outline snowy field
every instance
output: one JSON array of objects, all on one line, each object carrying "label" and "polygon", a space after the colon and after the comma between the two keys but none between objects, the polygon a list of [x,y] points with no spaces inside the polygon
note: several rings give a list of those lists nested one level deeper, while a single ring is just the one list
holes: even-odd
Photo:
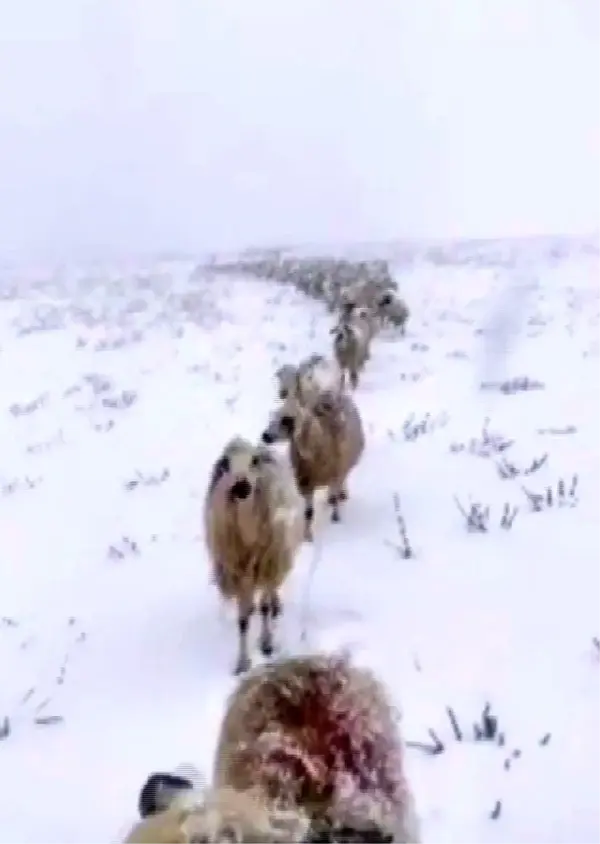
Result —
[{"label": "snowy field", "polygon": [[[412,743],[406,758],[423,822],[423,838],[430,842],[588,842],[600,841],[599,792],[600,744],[599,656],[600,502],[599,304],[597,247],[573,243],[564,253],[544,256],[525,243],[519,248],[498,246],[495,265],[467,257],[445,264],[418,257],[396,275],[413,314],[405,340],[388,333],[378,338],[356,397],[367,427],[367,449],[351,480],[351,498],[338,525],[318,516],[315,547],[306,546],[285,591],[281,643],[285,652],[347,648],[386,679],[403,711],[405,737]],[[0,841],[5,842],[103,842],[120,839],[135,815],[138,790],[147,773],[188,761],[209,772],[225,697],[232,691],[237,634],[232,610],[221,607],[210,582],[201,524],[202,501],[211,463],[229,435],[258,436],[274,403],[274,367],[329,347],[330,317],[322,306],[287,288],[242,278],[203,279],[190,263],[3,275],[0,306],[0,537]],[[472,502],[490,510],[486,532],[469,532],[454,497],[468,511]],[[473,740],[487,703],[498,724],[492,739]],[[398,501],[415,555],[405,560],[399,550]],[[532,390],[503,391],[493,386],[526,377]],[[519,508],[510,530],[501,526],[505,505]],[[430,756],[431,730],[442,740],[444,752]],[[446,708],[453,710],[464,740],[455,737]]]}]

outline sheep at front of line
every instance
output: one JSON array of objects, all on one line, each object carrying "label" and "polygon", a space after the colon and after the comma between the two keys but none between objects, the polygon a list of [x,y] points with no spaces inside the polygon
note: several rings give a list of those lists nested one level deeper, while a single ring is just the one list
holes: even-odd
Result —
[{"label": "sheep at front of line", "polygon": [[274,650],[273,633],[274,624],[281,611],[280,589],[291,570],[303,536],[303,503],[290,468],[285,461],[264,445],[255,446],[241,438],[234,438],[227,445],[214,465],[205,499],[204,516],[206,542],[212,565],[214,580],[221,595],[226,600],[236,600],[238,608],[239,650],[235,673],[241,673],[249,668],[248,631],[256,597],[260,593],[261,633],[259,643],[263,655],[270,656]]},{"label": "sheep at front of line", "polygon": [[405,770],[404,747],[397,713],[384,685],[371,671],[355,665],[347,655],[333,654],[288,658],[255,669],[243,679],[228,701],[218,739],[211,787],[195,790],[191,781],[160,773],[151,774],[141,791],[139,805],[142,818],[126,840],[126,844],[167,844],[171,842],[348,842],[353,841],[419,844],[420,830],[413,794]]},{"label": "sheep at front of line", "polygon": [[347,480],[349,475],[361,459],[365,445],[364,427],[356,405],[349,394],[329,391],[308,394],[302,401],[296,395],[290,394],[279,409],[272,415],[268,425],[261,435],[265,445],[289,440],[290,452],[290,461],[299,490],[305,500],[305,539],[312,541],[312,525],[314,514],[314,494],[318,489],[328,488],[328,501],[332,510],[332,521],[340,521],[340,504],[348,498]]}]

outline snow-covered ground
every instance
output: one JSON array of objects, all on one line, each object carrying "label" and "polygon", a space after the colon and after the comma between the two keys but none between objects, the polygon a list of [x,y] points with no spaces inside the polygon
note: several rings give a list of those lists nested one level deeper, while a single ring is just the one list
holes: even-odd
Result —
[{"label": "snow-covered ground", "polygon": [[[406,339],[379,337],[356,397],[369,434],[365,457],[351,479],[351,497],[339,526],[320,517],[314,549],[307,545],[287,586],[281,640],[285,652],[347,648],[385,678],[403,711],[406,739],[431,745],[430,728],[446,746],[436,757],[411,747],[407,761],[423,820],[424,840],[434,842],[591,842],[599,840],[600,711],[598,662],[600,554],[600,407],[598,399],[598,252],[573,245],[561,259],[543,260],[523,246],[495,266],[479,261],[442,265],[418,258],[397,275],[413,314]],[[10,727],[0,744],[0,840],[6,842],[99,842],[118,839],[135,815],[138,789],[148,772],[190,761],[208,773],[225,698],[234,688],[235,622],[210,585],[200,519],[209,466],[230,434],[258,435],[274,402],[274,366],[328,348],[330,319],[321,305],[283,287],[242,278],[201,279],[184,262],[132,268],[97,268],[94,272],[62,269],[51,276],[5,276],[0,304],[0,718]],[[454,497],[468,508],[471,500],[490,507],[489,531],[469,534]],[[566,504],[532,512],[521,486],[541,495],[564,479]],[[473,730],[488,702],[504,741],[473,741]],[[521,376],[540,382],[539,389],[507,394],[478,386]],[[479,441],[488,418],[488,449],[501,437],[515,441],[503,454],[470,454],[469,440]],[[547,453],[546,463],[527,477],[502,478],[497,467],[502,456],[521,471]],[[394,495],[399,501],[415,557],[401,558]],[[500,527],[504,504],[520,507],[511,530]],[[451,706],[465,735],[461,743],[454,736],[446,708]],[[575,497],[568,496],[574,474],[578,479]]]}]

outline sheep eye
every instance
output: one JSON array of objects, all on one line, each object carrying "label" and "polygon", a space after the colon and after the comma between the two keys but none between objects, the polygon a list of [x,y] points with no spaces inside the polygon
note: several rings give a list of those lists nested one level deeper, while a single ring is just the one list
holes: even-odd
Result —
[{"label": "sheep eye", "polygon": [[292,433],[294,426],[294,418],[289,415],[285,415],[281,417],[280,423],[283,430],[287,433]]},{"label": "sheep eye", "polygon": [[380,303],[380,305],[385,307],[386,306],[390,305],[392,301],[392,298],[390,294],[386,294],[381,298]]}]

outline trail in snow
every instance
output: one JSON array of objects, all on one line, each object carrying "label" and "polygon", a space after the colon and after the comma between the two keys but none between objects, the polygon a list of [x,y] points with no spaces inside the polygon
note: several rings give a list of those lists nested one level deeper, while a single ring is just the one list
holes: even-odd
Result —
[{"label": "trail in snow", "polygon": [[[351,496],[339,526],[318,513],[315,549],[306,546],[286,588],[281,640],[284,652],[346,648],[383,675],[403,710],[406,738],[427,743],[429,727],[446,743],[446,753],[431,758],[411,749],[407,759],[428,841],[592,842],[600,833],[598,790],[600,727],[597,655],[599,567],[599,454],[597,257],[577,252],[561,263],[512,268],[442,267],[419,261],[398,276],[413,315],[405,341],[386,334],[377,340],[357,396],[368,436],[364,459],[351,478]],[[225,698],[234,687],[235,623],[211,587],[201,531],[201,508],[208,471],[218,449],[234,433],[257,437],[274,403],[273,372],[277,365],[329,347],[330,318],[320,305],[291,290],[238,277],[204,282],[186,265],[153,266],[145,283],[117,273],[105,293],[70,276],[59,277],[41,312],[40,291],[3,303],[0,498],[0,719],[10,717],[10,733],[0,744],[0,841],[114,841],[133,816],[140,784],[149,771],[192,761],[209,774]],[[486,416],[491,430],[516,442],[506,454],[521,469],[546,452],[547,463],[524,483],[536,493],[579,475],[579,505],[529,513],[520,478],[501,479],[493,459],[452,451],[451,445],[479,437]],[[470,535],[452,498],[491,506],[489,533]],[[536,378],[545,389],[508,395],[476,389],[480,380],[501,380],[516,376]],[[506,745],[470,741],[474,725],[489,700]],[[393,494],[398,495],[416,557],[399,557]],[[416,423],[430,413],[431,429],[413,441],[405,439],[403,425],[411,413]],[[469,740],[454,741],[445,707],[452,706]],[[505,501],[520,507],[512,531],[499,527]],[[57,329],[18,334],[32,322],[35,307],[38,321],[56,320]],[[60,723],[36,724],[34,719],[60,716]],[[309,606],[305,606],[309,573],[314,567]],[[498,799],[503,804],[497,821],[489,817]]]}]

